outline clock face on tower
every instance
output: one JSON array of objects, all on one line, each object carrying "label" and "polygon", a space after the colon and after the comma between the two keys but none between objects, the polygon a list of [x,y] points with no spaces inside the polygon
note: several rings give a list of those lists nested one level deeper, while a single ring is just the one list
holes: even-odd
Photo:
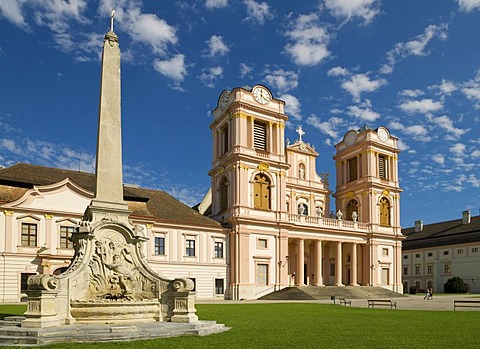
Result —
[{"label": "clock face on tower", "polygon": [[252,92],[255,99],[258,103],[262,104],[266,104],[270,101],[271,97],[270,94],[266,88],[259,86],[260,87],[255,87]]},{"label": "clock face on tower", "polygon": [[356,141],[357,137],[357,132],[354,130],[350,130],[352,131],[348,131],[344,137],[344,143],[347,145],[351,145]]},{"label": "clock face on tower", "polygon": [[389,136],[387,129],[386,129],[383,127],[379,127],[377,131],[378,136],[381,141],[386,142],[388,140]]}]

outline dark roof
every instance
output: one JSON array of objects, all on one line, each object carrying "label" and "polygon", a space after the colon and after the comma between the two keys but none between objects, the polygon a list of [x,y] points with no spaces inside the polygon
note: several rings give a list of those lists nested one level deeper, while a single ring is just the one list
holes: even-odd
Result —
[{"label": "dark roof", "polygon": [[414,227],[402,229],[402,233],[407,237],[402,243],[402,250],[408,250],[432,247],[461,244],[475,242],[480,242],[480,216],[476,216],[471,218],[470,223],[466,224],[463,224],[463,219],[442,222],[424,225],[422,230],[416,233]]},{"label": "dark roof", "polygon": [[[129,209],[133,211],[133,215],[147,216],[153,219],[172,223],[221,228],[219,223],[203,215],[187,206],[163,191],[129,186],[124,185],[123,190],[124,198],[128,203]],[[94,192],[95,188],[95,175],[91,173],[54,168],[21,163],[19,163],[11,167],[0,169],[0,202],[9,202],[18,199],[24,194],[27,189],[33,188],[34,185],[38,186],[56,183],[68,178],[79,186],[89,191]]]}]

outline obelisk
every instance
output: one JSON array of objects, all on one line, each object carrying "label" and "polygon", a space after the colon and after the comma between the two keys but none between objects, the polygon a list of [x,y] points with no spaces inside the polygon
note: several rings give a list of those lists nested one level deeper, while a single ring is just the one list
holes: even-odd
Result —
[{"label": "obelisk", "polygon": [[93,215],[100,209],[115,215],[129,215],[128,206],[123,199],[122,159],[121,94],[120,53],[118,36],[113,31],[114,12],[112,10],[110,31],[106,33],[103,46],[100,88],[100,94],[96,162],[96,176],[95,195],[89,208]]}]

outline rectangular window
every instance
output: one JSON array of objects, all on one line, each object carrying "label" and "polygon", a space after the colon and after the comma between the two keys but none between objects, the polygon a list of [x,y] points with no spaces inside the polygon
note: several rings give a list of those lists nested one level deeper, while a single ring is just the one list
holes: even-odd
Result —
[{"label": "rectangular window", "polygon": [[416,258],[420,258],[420,254],[416,254],[415,257]]},{"label": "rectangular window", "polygon": [[443,255],[449,255],[449,251],[445,251],[444,250]]},{"label": "rectangular window", "polygon": [[266,151],[267,149],[267,141],[266,124],[265,124],[254,122],[254,148],[260,150]]},{"label": "rectangular window", "polygon": [[70,237],[73,233],[75,231],[75,227],[71,226],[61,226],[60,229],[60,248],[73,248],[71,240],[70,242]]},{"label": "rectangular window", "polygon": [[387,256],[389,255],[389,251],[388,248],[383,248],[382,251],[382,256]]},{"label": "rectangular window", "polygon": [[427,264],[427,273],[428,275],[432,275],[433,273],[433,265],[429,264],[428,266]]},{"label": "rectangular window", "polygon": [[464,250],[462,249],[457,249],[457,254],[463,254],[464,252]]},{"label": "rectangular window", "polygon": [[20,291],[21,293],[25,293],[26,290],[28,290],[28,286],[27,282],[29,277],[33,275],[37,275],[34,273],[21,273],[20,287]]},{"label": "rectangular window", "polygon": [[478,247],[473,247],[472,249],[472,253],[478,253],[479,250]]},{"label": "rectangular window", "polygon": [[267,239],[257,239],[257,248],[260,249],[267,249]]},{"label": "rectangular window", "polygon": [[186,240],[186,256],[193,257],[195,257],[195,240]]},{"label": "rectangular window", "polygon": [[386,156],[382,155],[379,155],[378,160],[378,166],[379,174],[379,178],[386,179],[387,179],[387,167],[386,169],[387,164],[387,160]]},{"label": "rectangular window", "polygon": [[223,154],[227,153],[227,152],[229,149],[229,137],[228,128],[228,124],[222,129],[223,135]]},{"label": "rectangular window", "polygon": [[451,272],[451,268],[450,263],[445,263],[444,266],[444,273],[446,274],[450,274]]},{"label": "rectangular window", "polygon": [[215,294],[224,294],[224,279],[215,279]]},{"label": "rectangular window", "polygon": [[433,255],[432,251],[431,253],[430,251],[427,255],[428,257],[432,257]]},{"label": "rectangular window", "polygon": [[415,267],[415,275],[419,275],[420,273],[420,267],[421,266],[417,265]]},{"label": "rectangular window", "polygon": [[403,268],[403,275],[406,276],[408,275],[408,268],[409,267],[405,266]]},{"label": "rectangular window", "polygon": [[268,285],[268,264],[258,264],[256,265],[256,269],[257,279],[256,277],[257,282],[257,286],[264,286]]},{"label": "rectangular window", "polygon": [[353,159],[348,160],[348,182],[354,181],[358,179],[358,165],[357,158],[353,158]]},{"label": "rectangular window", "polygon": [[224,258],[223,249],[224,245],[223,242],[215,242],[214,244],[214,248],[215,258]]},{"label": "rectangular window", "polygon": [[155,237],[154,244],[155,251],[155,255],[165,255],[165,238],[163,237]]},{"label": "rectangular window", "polygon": [[404,255],[403,258],[404,259],[408,259],[408,255]]},{"label": "rectangular window", "polygon": [[33,223],[22,223],[21,228],[22,229],[21,236],[21,246],[37,246],[37,224]]}]

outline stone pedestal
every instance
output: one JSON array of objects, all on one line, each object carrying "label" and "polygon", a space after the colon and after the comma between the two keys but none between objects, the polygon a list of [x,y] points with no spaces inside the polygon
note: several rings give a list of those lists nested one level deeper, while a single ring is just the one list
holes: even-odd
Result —
[{"label": "stone pedestal", "polygon": [[194,293],[189,291],[185,291],[181,292],[175,292],[174,299],[174,304],[173,315],[170,322],[179,323],[188,323],[197,322],[198,318],[194,304]]},{"label": "stone pedestal", "polygon": [[34,328],[41,328],[58,326],[63,324],[58,316],[56,309],[56,304],[58,292],[56,289],[58,284],[56,279],[48,275],[37,275],[29,277],[28,284],[29,289],[26,291],[28,298],[28,308],[25,314],[26,319],[22,321],[21,327]]}]

